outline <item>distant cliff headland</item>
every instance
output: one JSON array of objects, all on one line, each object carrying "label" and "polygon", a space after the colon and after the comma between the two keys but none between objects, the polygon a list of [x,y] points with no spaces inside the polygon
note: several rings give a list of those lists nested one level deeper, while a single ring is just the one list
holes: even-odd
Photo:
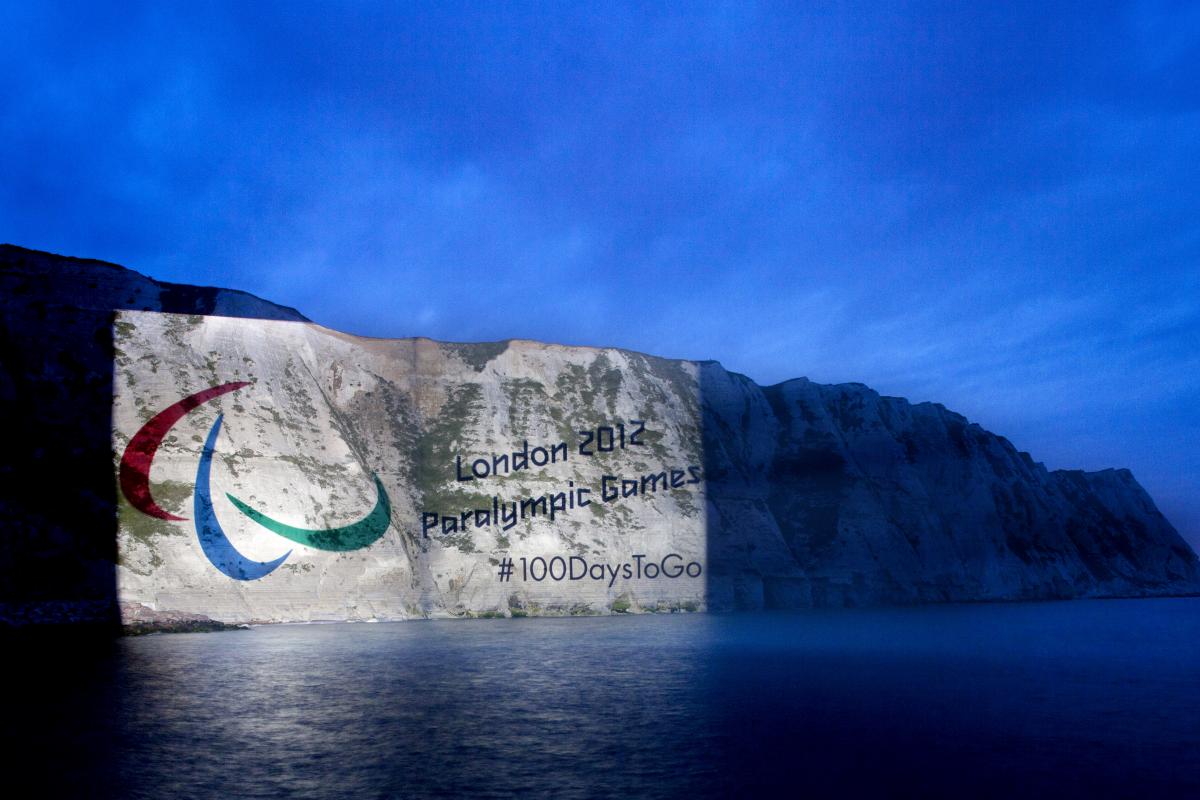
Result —
[{"label": "distant cliff headland", "polygon": [[882,396],[861,384],[820,385],[803,378],[764,388],[714,362],[675,361],[623,350],[512,341],[479,344],[361,338],[322,328],[295,311],[237,291],[161,283],[119,266],[0,245],[0,409],[8,430],[0,462],[0,624],[91,621],[179,627],[278,621],[401,619],[414,617],[567,615],[1189,594],[1200,592],[1200,562],[1127,469],[1049,471],[1010,443],[938,405]]}]

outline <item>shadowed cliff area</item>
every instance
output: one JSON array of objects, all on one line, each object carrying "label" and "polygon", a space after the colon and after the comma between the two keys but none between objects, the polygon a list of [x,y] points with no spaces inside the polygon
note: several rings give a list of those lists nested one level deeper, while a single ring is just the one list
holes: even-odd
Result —
[{"label": "shadowed cliff area", "polygon": [[[709,528],[709,561],[729,591],[724,604],[737,608],[781,608],[1154,595],[1196,592],[1200,586],[1197,557],[1127,469],[1049,471],[1006,440],[940,405],[882,396],[862,384],[821,385],[802,378],[765,388],[712,364],[703,371],[708,495],[717,512]],[[750,548],[735,532],[749,524],[761,531]]]},{"label": "shadowed cliff area", "polygon": [[8,425],[0,461],[0,518],[4,534],[0,539],[0,624],[83,622],[105,625],[116,622],[116,488],[112,454],[113,312],[123,309],[305,321],[301,314],[242,292],[159,282],[122,267],[99,261],[64,257],[5,244],[0,246],[0,415]]},{"label": "shadowed cliff area", "polygon": [[[129,529],[129,576],[142,610],[201,610],[227,622],[312,618],[318,595],[354,618],[521,613],[604,613],[630,610],[749,609],[1181,594],[1200,591],[1200,566],[1195,555],[1127,470],[1049,471],[1013,445],[939,405],[881,396],[862,384],[821,385],[801,378],[766,388],[713,362],[680,362],[624,351],[516,342],[474,345],[412,340],[365,340],[310,326],[205,322],[218,317],[307,322],[299,313],[241,292],[161,283],[115,265],[47,254],[0,245],[0,408],[11,430],[0,466],[0,622],[115,622],[119,514],[114,467],[114,373],[130,388],[120,436],[128,436],[168,399],[145,405],[142,395],[172,398],[228,380],[254,378],[254,397],[226,422],[249,469],[244,490],[254,492],[284,459],[308,465],[271,479],[292,507],[321,508],[361,473],[379,472],[394,500],[390,533],[370,553],[288,565],[269,585],[239,585],[237,592],[198,555],[190,528]],[[648,448],[602,467],[647,470],[702,464],[706,504],[683,488],[580,512],[557,525],[538,518],[510,534],[476,528],[436,540],[421,535],[421,511],[455,512],[488,505],[494,491],[546,492],[546,480],[596,478],[600,459],[574,459],[556,472],[465,484],[453,478],[454,456],[511,448],[643,416]],[[556,552],[608,559],[652,548],[704,556],[703,602],[636,583],[542,597],[496,582],[497,560],[529,543],[553,541]],[[182,436],[172,455],[183,478],[194,472],[195,446]],[[120,311],[159,311],[183,316],[171,319],[114,321]],[[180,503],[192,488],[176,480]]]}]

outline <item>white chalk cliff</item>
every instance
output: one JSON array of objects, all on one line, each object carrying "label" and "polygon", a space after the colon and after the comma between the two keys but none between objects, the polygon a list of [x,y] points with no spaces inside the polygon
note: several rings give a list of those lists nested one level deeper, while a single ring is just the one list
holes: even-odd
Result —
[{"label": "white chalk cliff", "polygon": [[[0,506],[8,537],[0,556],[0,617],[15,621],[102,615],[117,605],[159,613],[205,616],[226,622],[393,619],[427,616],[572,614],[739,609],[1190,593],[1200,590],[1198,559],[1127,470],[1049,471],[1006,441],[936,404],[885,397],[860,384],[822,385],[799,379],[764,388],[714,362],[672,361],[629,351],[516,341],[482,344],[361,338],[322,328],[293,311],[238,292],[161,284],[120,267],[0,247],[0,406],[12,434],[0,471]],[[116,488],[118,463],[131,437],[157,413],[188,395],[235,381],[247,384],[201,405],[174,424],[154,458],[148,488],[173,521],[141,512]],[[195,501],[200,457],[218,414],[223,417],[210,459],[213,510],[232,548],[254,562],[287,559],[263,578],[239,581],[218,570],[200,542]],[[229,495],[282,524],[317,531],[354,524],[380,502],[373,475],[387,494],[386,529],[366,547],[338,551],[290,542],[239,509]]]}]

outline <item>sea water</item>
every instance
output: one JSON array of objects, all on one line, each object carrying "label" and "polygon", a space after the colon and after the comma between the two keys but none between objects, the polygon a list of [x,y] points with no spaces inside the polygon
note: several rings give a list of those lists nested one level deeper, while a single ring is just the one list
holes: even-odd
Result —
[{"label": "sea water", "polygon": [[1200,797],[1200,598],[947,606],[721,616],[695,614],[284,626],[205,634],[172,634],[87,643],[54,636],[8,648],[3,743],[12,781],[33,779],[39,796],[403,798],[435,796],[525,797],[896,796]]}]

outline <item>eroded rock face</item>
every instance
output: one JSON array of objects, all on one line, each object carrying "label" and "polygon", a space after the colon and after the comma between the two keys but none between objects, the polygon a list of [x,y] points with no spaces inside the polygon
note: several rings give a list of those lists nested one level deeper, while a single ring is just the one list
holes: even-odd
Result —
[{"label": "eroded rock face", "polygon": [[[18,455],[5,460],[0,502],[17,540],[0,557],[8,604],[105,599],[160,613],[205,616],[224,622],[380,619],[449,615],[574,614],[1184,593],[1200,590],[1198,560],[1127,471],[1050,472],[1007,442],[937,405],[884,397],[859,384],[826,386],[799,379],[765,389],[713,362],[680,362],[624,351],[514,341],[487,344],[365,339],[327,330],[288,310],[242,294],[160,286],[120,268],[5,248],[2,402],[8,417],[26,420]],[[135,493],[116,491],[118,466],[131,438],[156,415],[191,394],[234,383],[245,383],[191,409],[169,428],[152,460],[146,487],[163,514],[155,517]],[[236,564],[274,564],[267,574],[246,581]]]},{"label": "eroded rock face", "polygon": [[939,405],[882,397],[861,384],[822,386],[801,378],[764,390],[780,429],[767,480],[767,504],[804,578],[778,580],[765,572],[766,603],[827,605],[1117,595],[1181,591],[1197,584],[1197,559],[1127,470],[1050,472],[1006,441]]}]

